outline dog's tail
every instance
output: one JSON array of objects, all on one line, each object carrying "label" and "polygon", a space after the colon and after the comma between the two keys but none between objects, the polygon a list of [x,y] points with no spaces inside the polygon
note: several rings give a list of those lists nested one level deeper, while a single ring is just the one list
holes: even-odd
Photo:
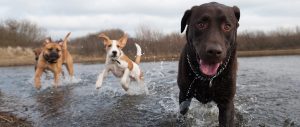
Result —
[{"label": "dog's tail", "polygon": [[135,61],[136,64],[139,64],[140,62],[142,53],[141,48],[136,42],[135,45],[137,49],[137,53]]},{"label": "dog's tail", "polygon": [[69,32],[65,37],[63,41],[63,49],[66,50],[67,48],[68,37],[70,36],[71,32]]}]

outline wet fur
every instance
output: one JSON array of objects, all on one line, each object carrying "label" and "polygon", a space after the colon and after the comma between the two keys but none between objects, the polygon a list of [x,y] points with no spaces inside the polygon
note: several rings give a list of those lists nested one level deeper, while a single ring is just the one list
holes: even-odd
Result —
[{"label": "wet fur", "polygon": [[122,88],[126,91],[128,91],[131,80],[137,81],[137,82],[145,88],[145,92],[148,93],[147,89],[144,85],[143,73],[138,65],[140,63],[141,55],[141,50],[140,46],[136,44],[137,51],[137,55],[135,61],[135,62],[130,59],[124,54],[122,50],[125,46],[127,41],[127,35],[125,34],[118,40],[113,40],[109,39],[109,37],[104,34],[100,34],[98,38],[103,39],[103,42],[106,48],[106,54],[105,69],[100,73],[96,82],[96,88],[99,89],[102,85],[103,81],[107,76],[109,72],[111,72],[117,77],[121,79],[120,84],[121,82]]},{"label": "wet fur", "polygon": [[[52,42],[50,38],[47,38],[44,43],[42,50],[38,56],[38,57],[37,61],[35,69],[36,68],[34,80],[35,80],[35,85],[36,89],[40,89],[41,87],[40,77],[42,76],[43,72],[46,72],[44,71],[49,70],[54,73],[54,86],[57,88],[60,75],[62,72],[62,65],[65,64],[68,72],[72,79],[74,74],[73,65],[73,61],[72,57],[67,49],[67,40],[70,34],[71,33],[68,33],[65,38],[63,42],[57,43],[56,42]],[[59,57],[55,60],[48,61],[51,55],[51,53],[57,54],[58,56]],[[40,52],[36,52],[36,56],[38,53]]]},{"label": "wet fur", "polygon": [[[237,58],[236,53],[236,45],[237,45],[235,41],[238,22],[240,15],[239,9],[236,7],[230,7],[213,2],[197,6],[195,6],[191,9],[186,11],[182,18],[181,29],[182,33],[187,25],[186,35],[187,43],[183,49],[179,62],[179,67],[177,80],[178,86],[180,90],[179,96],[180,112],[183,116],[187,112],[191,102],[191,98],[195,98],[202,103],[207,103],[213,100],[217,105],[219,109],[219,127],[234,127],[234,105],[233,100],[235,95],[236,89]],[[187,54],[189,55],[193,64],[198,64],[197,59],[201,57],[206,60],[212,62],[217,61],[221,61],[227,58],[228,50],[230,50],[231,54],[230,60],[225,70],[218,76],[213,80],[211,88],[209,85],[209,81],[196,80],[192,86],[189,94],[187,97],[187,93],[190,86],[195,77],[194,73],[191,69],[187,60]],[[209,25],[208,31],[201,31],[192,25],[204,12],[208,15],[210,21],[218,20],[213,18],[215,9],[225,14],[225,17],[229,19],[232,24],[234,28],[228,33],[221,32],[216,21],[214,25]],[[214,57],[210,57],[205,50],[210,43],[213,43],[213,46],[220,44],[222,48],[222,56]],[[227,45],[232,42],[232,45]]]}]

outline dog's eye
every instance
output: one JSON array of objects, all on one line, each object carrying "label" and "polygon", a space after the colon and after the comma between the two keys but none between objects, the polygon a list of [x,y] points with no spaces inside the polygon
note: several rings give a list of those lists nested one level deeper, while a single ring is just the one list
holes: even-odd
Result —
[{"label": "dog's eye", "polygon": [[54,49],[52,48],[47,49],[50,51],[51,51]]},{"label": "dog's eye", "polygon": [[203,30],[207,28],[208,25],[205,23],[197,23],[196,26],[199,30]]},{"label": "dog's eye", "polygon": [[120,48],[120,45],[117,45],[117,48]]},{"label": "dog's eye", "polygon": [[230,31],[231,29],[231,25],[229,24],[224,24],[223,26],[223,30],[226,32]]},{"label": "dog's eye", "polygon": [[113,45],[108,45],[108,47],[111,47]]}]

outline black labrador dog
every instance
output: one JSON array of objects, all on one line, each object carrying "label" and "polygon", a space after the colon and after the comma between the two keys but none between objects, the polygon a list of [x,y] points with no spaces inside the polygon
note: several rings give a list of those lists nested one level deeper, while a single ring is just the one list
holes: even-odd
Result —
[{"label": "black labrador dog", "polygon": [[236,50],[237,44],[236,42],[238,23],[240,16],[239,8],[235,6],[231,7],[214,2],[192,7],[190,10],[185,11],[181,21],[181,32],[183,32],[187,25],[186,36],[187,43],[184,47],[180,57],[177,81],[180,91],[179,96],[180,112],[183,116],[188,111],[192,98],[195,98],[203,104],[213,101],[216,103],[219,109],[219,125],[222,127],[230,127],[234,126],[234,105],[233,101],[236,89],[236,83],[237,61]]}]

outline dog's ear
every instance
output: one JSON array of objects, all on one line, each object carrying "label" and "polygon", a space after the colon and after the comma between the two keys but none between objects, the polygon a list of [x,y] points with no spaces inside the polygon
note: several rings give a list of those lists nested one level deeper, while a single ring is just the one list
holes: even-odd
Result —
[{"label": "dog's ear", "polygon": [[61,41],[57,43],[62,47],[64,47],[64,43],[65,42]]},{"label": "dog's ear", "polygon": [[236,26],[239,27],[239,22],[238,24],[240,17],[240,9],[236,6],[231,7],[233,8],[234,13],[237,20]]},{"label": "dog's ear", "polygon": [[52,42],[51,37],[47,37],[44,42],[43,45],[45,45],[51,42]]},{"label": "dog's ear", "polygon": [[33,51],[35,55],[36,56],[37,56],[42,52],[40,48],[37,48],[33,50]]},{"label": "dog's ear", "polygon": [[102,33],[98,36],[100,39],[104,39],[103,40],[104,45],[106,45],[110,44],[110,40],[111,41],[109,37]]},{"label": "dog's ear", "polygon": [[124,35],[118,40],[119,44],[119,45],[121,49],[125,47],[126,44],[128,39],[128,36],[125,32]]},{"label": "dog's ear", "polygon": [[184,31],[186,26],[189,21],[191,14],[191,10],[186,10],[181,20],[181,33]]},{"label": "dog's ear", "polygon": [[233,6],[233,10],[236,18],[237,20],[238,22],[240,18],[240,10],[237,6]]}]

